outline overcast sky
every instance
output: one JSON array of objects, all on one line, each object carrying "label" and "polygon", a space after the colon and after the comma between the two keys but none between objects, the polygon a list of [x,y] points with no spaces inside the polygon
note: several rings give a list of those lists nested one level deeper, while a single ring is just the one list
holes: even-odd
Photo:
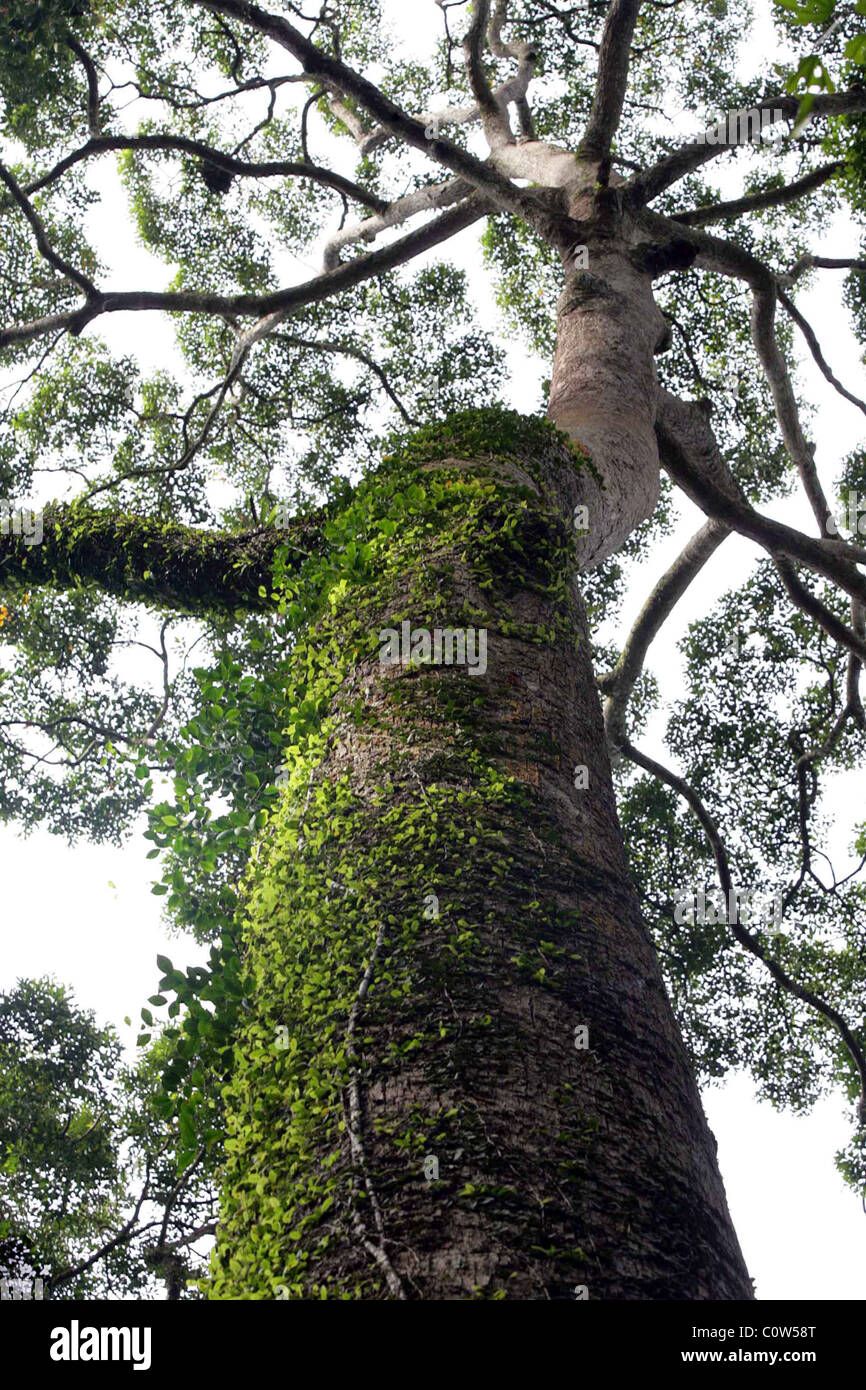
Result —
[{"label": "overcast sky", "polygon": [[[132,1046],[141,1005],[156,986],[155,954],[162,951],[184,968],[205,954],[193,941],[172,939],[161,921],[161,900],[149,893],[155,867],[139,829],[123,850],[69,845],[40,832],[23,841],[9,828],[0,828],[0,990],[20,977],[49,973],[74,988],[78,1003],[94,1009],[100,1021],[112,1021]],[[839,1098],[823,1100],[806,1119],[783,1114],[755,1101],[750,1080],[740,1075],[703,1094],[708,1117],[719,1144],[719,1159],[735,1224],[760,1299],[861,1299],[866,1297],[866,1219],[859,1197],[843,1184],[833,1165],[833,1154],[848,1141],[851,1131]],[[652,649],[648,666],[659,677],[663,699],[677,699],[683,662],[677,644],[690,620],[706,613],[720,595],[755,563],[756,551],[748,542],[729,538],[688,593]],[[812,363],[801,356],[803,385],[819,412],[814,428],[824,485],[832,483],[844,454],[863,441],[859,413],[830,389]],[[839,376],[854,390],[862,373],[859,351],[841,305],[841,276],[833,274],[797,301],[817,331]],[[160,363],[171,346],[170,329],[151,315],[136,315],[134,325],[119,315],[99,331],[117,346],[133,343],[145,366]],[[624,620],[635,617],[649,589],[702,520],[686,500],[676,533],[661,543],[627,598]],[[855,819],[863,814],[862,779],[853,774],[835,781],[833,849],[845,859]],[[114,238],[116,283],[164,286],[167,271],[118,236]],[[416,51],[441,21],[434,0],[390,0],[393,17]],[[537,399],[537,374],[527,369],[524,349],[514,345],[514,406],[531,410]],[[855,229],[843,221],[826,228],[814,249],[835,256],[856,255],[859,249]],[[744,68],[771,53],[765,17],[743,43]],[[483,282],[476,227],[450,249]],[[811,528],[806,505],[788,501],[765,509],[773,515]],[[658,720],[644,741],[649,752],[660,752]],[[120,209],[110,171],[105,174],[109,208]],[[492,319],[492,305],[482,288],[481,311]]]}]

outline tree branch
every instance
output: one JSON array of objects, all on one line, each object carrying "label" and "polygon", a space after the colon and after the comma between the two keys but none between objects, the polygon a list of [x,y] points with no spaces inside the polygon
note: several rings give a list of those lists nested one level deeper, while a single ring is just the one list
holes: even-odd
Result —
[{"label": "tree branch", "polygon": [[289,334],[277,333],[275,337],[292,345],[307,349],[342,354],[360,362],[376,375],[386,393],[399,412],[406,424],[413,428],[420,428],[421,422],[410,416],[399,397],[391,386],[386,374],[373,357],[356,346],[334,340],[308,339]]},{"label": "tree branch", "polygon": [[[627,204],[637,225],[645,229],[661,247],[681,245],[690,247],[695,252],[691,259],[683,257],[680,267],[667,265],[663,257],[655,274],[664,273],[671,268],[687,269],[692,265],[744,281],[753,288],[775,286],[775,278],[771,270],[748,250],[732,241],[675,221],[648,208]],[[624,198],[625,185],[614,190],[618,198]]]},{"label": "tree branch", "polygon": [[548,226],[549,215],[538,200],[514,185],[489,163],[478,159],[451,142],[442,138],[430,139],[422,122],[410,115],[385,96],[379,88],[337,58],[325,53],[280,16],[273,15],[247,0],[191,0],[196,4],[215,12],[228,15],[271,39],[292,53],[302,64],[305,71],[356,101],[386,130],[468,180],[498,206],[522,218],[540,231]]},{"label": "tree branch", "polygon": [[31,228],[40,254],[50,265],[65,277],[71,280],[91,299],[98,296],[98,291],[92,281],[63,258],[52,247],[41,219],[9,170],[0,161],[0,180],[7,188],[13,200],[22,212]]},{"label": "tree branch", "polygon": [[29,588],[42,585],[64,589],[91,583],[117,597],[196,614],[269,610],[273,561],[280,549],[297,550],[297,564],[308,554],[324,550],[320,515],[292,519],[287,529],[268,528],[237,534],[210,532],[150,518],[90,509],[75,503],[48,506],[43,515],[43,541],[29,546],[24,537],[0,534],[0,585]]},{"label": "tree branch", "polygon": [[[739,922],[739,911],[735,911],[732,922],[728,913],[728,924],[734,937],[744,948],[764,965],[774,979],[786,992],[812,1008],[836,1029],[852,1061],[860,1086],[860,1124],[866,1126],[866,1058],[856,1039],[841,1014],[816,993],[794,981],[753,935]],[[651,775],[664,782],[686,800],[706,833],[715,859],[720,883],[726,899],[730,903],[733,886],[727,852],[716,822],[693,787],[685,780],[639,750],[627,740],[620,745],[620,752]]]},{"label": "tree branch", "polygon": [[224,153],[202,142],[183,137],[167,135],[112,136],[101,135],[91,139],[78,149],[62,159],[46,174],[29,184],[22,192],[29,195],[53,184],[67,171],[83,160],[112,151],[145,151],[186,153],[197,157],[230,174],[252,178],[293,177],[306,178],[332,189],[379,213],[388,206],[387,201],[363,188],[353,181],[324,167],[309,162],[289,161],[249,162]]},{"label": "tree branch", "polygon": [[771,207],[784,206],[815,190],[831,179],[839,170],[845,167],[844,161],[839,160],[822,166],[797,181],[780,188],[774,188],[744,196],[739,199],[707,205],[681,213],[671,214],[671,220],[688,226],[700,226]]},{"label": "tree branch", "polygon": [[88,129],[91,136],[98,136],[100,129],[100,102],[97,69],[92,59],[86,50],[82,47],[71,33],[67,33],[64,37],[64,41],[69,49],[75,54],[85,69],[88,91],[87,111],[88,115]]},{"label": "tree branch", "polygon": [[866,261],[859,259],[836,259],[811,255],[804,255],[793,265],[785,278],[791,285],[807,270],[813,268],[854,270],[860,272],[866,272]]},{"label": "tree branch", "polygon": [[612,0],[606,19],[599,51],[596,86],[588,123],[579,147],[579,157],[588,161],[601,160],[607,157],[621,117],[627,86],[632,39],[642,0]]},{"label": "tree branch", "polygon": [[490,211],[490,205],[474,195],[461,205],[381,250],[353,260],[301,284],[263,295],[217,295],[193,291],[159,292],[136,291],[100,294],[95,300],[65,313],[52,315],[0,330],[0,347],[28,341],[62,329],[77,335],[102,313],[154,311],[197,313],[229,318],[247,315],[257,317],[257,322],[244,337],[241,345],[249,346],[267,333],[292,310],[325,300],[336,294],[401,265],[466,228]]},{"label": "tree branch", "polygon": [[482,52],[488,29],[490,12],[490,0],[474,0],[470,25],[463,43],[464,63],[468,83],[477,104],[486,136],[492,150],[502,143],[507,143],[513,138],[506,118],[496,100],[485,73],[482,58]]},{"label": "tree branch", "polygon": [[[666,391],[660,391],[656,429],[664,467],[673,479],[708,516],[721,520],[740,533],[754,540],[772,555],[782,552],[835,582],[855,599],[866,602],[866,579],[855,567],[857,563],[866,563],[866,551],[847,543],[812,537],[756,512],[746,500],[732,494],[718,468],[725,468],[706,418],[699,408],[680,401]],[[866,658],[866,645],[851,633],[844,645]]]},{"label": "tree branch", "polygon": [[752,338],[772,393],[777,418],[786,448],[797,469],[821,535],[829,535],[828,521],[831,515],[831,509],[818,476],[814,456],[814,447],[808,443],[802,431],[797,404],[784,357],[779,347],[775,331],[777,289],[775,285],[770,288],[757,288],[754,292],[751,318]]},{"label": "tree branch", "polygon": [[[517,74],[491,91],[496,115],[502,119],[506,142],[512,139],[506,115],[511,103],[516,106],[523,136],[532,139],[532,118],[527,99],[528,88],[534,74],[538,56],[536,46],[526,41],[505,42],[502,38],[502,28],[507,20],[507,0],[496,0],[488,28],[488,45],[496,58],[513,58],[519,62]],[[483,108],[477,100],[469,105],[457,105],[421,115],[418,119],[428,131],[432,128],[438,132],[442,127],[454,124],[468,124],[483,118]],[[386,143],[392,136],[387,129],[379,127],[359,141],[362,152],[368,153]]]},{"label": "tree branch", "polygon": [[147,1197],[150,1181],[150,1163],[148,1159],[144,1184],[132,1215],[115,1236],[105,1243],[91,1256],[77,1265],[68,1267],[48,1280],[53,1294],[54,1289],[85,1272],[111,1251],[135,1236],[158,1224],[155,1220],[136,1230],[141,1210]]},{"label": "tree branch", "polygon": [[821,372],[838,393],[866,414],[866,402],[847,390],[832,372],[822,353],[818,339],[811,326],[790,298],[781,289],[777,292],[779,299],[786,311],[800,329]]},{"label": "tree branch", "polygon": [[453,179],[446,182],[422,187],[389,204],[377,215],[343,228],[337,232],[329,239],[324,253],[323,264],[325,270],[332,270],[340,265],[340,252],[344,247],[361,242],[372,242],[380,232],[401,224],[421,212],[450,206],[471,194],[473,188],[463,179]]},{"label": "tree branch", "polygon": [[852,610],[855,615],[855,620],[850,630],[800,581],[795,567],[788,556],[776,552],[773,556],[775,566],[789,597],[795,605],[814,620],[834,640],[849,651],[849,670],[852,662],[856,664],[856,672],[860,670],[861,660],[866,660],[866,640],[862,625],[857,623],[856,614],[861,608],[857,600],[852,600]]},{"label": "tree branch", "polygon": [[[638,175],[625,186],[628,200],[635,207],[652,201],[668,188],[713,159],[740,147],[726,144],[706,143],[706,131],[702,142],[700,138],[689,141]],[[815,96],[811,112],[814,117],[853,114],[866,111],[866,91],[853,90],[849,92]],[[799,107],[799,98],[783,95],[765,99],[748,109],[760,112],[781,111],[784,117],[794,123]],[[712,126],[709,133],[715,135],[716,127]]]},{"label": "tree branch", "polygon": [[[628,703],[652,642],[687,588],[732,529],[726,522],[713,517],[691,539],[671,567],[657,584],[640,612],[614,669],[598,680],[599,689],[608,697],[605,704],[605,727],[610,745],[617,748],[627,736],[626,717]],[[795,567],[786,555],[773,551],[774,562],[790,599],[810,616],[836,641],[849,650],[849,661],[859,666],[858,653],[866,658],[866,642],[856,622],[850,630],[798,578]],[[681,428],[678,433],[679,449],[688,452],[691,441],[691,462],[697,469],[709,462],[714,479],[725,494],[747,505],[746,498],[725,464],[708,424],[697,407],[692,407],[693,429],[689,440]],[[695,432],[704,436],[703,456],[694,447]]]},{"label": "tree branch", "polygon": [[712,517],[689,541],[673,564],[658,582],[644,605],[629,635],[614,670],[599,680],[599,687],[607,696],[604,715],[608,741],[615,748],[627,737],[625,717],[630,696],[643,667],[648,649],[683,594],[731,531],[730,526]]}]

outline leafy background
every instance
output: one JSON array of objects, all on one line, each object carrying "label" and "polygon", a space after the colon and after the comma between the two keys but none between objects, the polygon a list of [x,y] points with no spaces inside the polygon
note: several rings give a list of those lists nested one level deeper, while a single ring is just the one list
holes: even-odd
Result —
[{"label": "leafy background", "polygon": [[[238,999],[234,885],[270,805],[292,712],[280,674],[302,612],[195,624],[133,609],[86,589],[70,594],[10,592],[0,635],[0,696],[8,733],[0,745],[0,814],[34,834],[21,854],[7,829],[6,921],[39,927],[19,959],[27,976],[51,969],[119,1025],[121,1009],[136,1019],[124,1068],[113,1033],[81,1013],[58,985],[34,984],[4,999],[0,1044],[10,1058],[0,1126],[30,1097],[33,1143],[18,1155],[13,1133],[0,1177],[0,1235],[14,1239],[18,1208],[41,1260],[72,1263],[119,1220],[151,1159],[157,1201],[198,1161],[189,1201],[202,1200],[219,1157],[219,1077]],[[552,347],[556,270],[529,232],[494,217],[479,249],[477,231],[449,250],[450,264],[425,263],[298,316],[258,352],[188,469],[164,471],[206,427],[212,386],[229,367],[231,338],[219,322],[179,320],[175,336],[150,323],[143,344],[116,325],[58,344],[10,403],[0,439],[0,493],[38,498],[80,491],[80,467],[110,507],[231,527],[328,500],[376,459],[390,430],[489,399],[539,411]],[[789,739],[796,728],[824,729],[831,716],[826,667],[834,661],[807,622],[793,619],[772,572],[732,539],[652,654],[635,710],[640,741],[653,753],[661,736],[728,829],[739,876],[777,886],[796,877]],[[340,202],[295,182],[213,194],[193,159],[155,156],[101,168],[94,183],[76,173],[39,201],[56,246],[92,274],[102,265],[125,283],[262,290],[294,277]],[[632,856],[689,1047],[706,1082],[748,1069],[762,1099],[801,1113],[847,1075],[831,1039],[710,928],[672,931],[673,864],[684,883],[712,881],[710,858],[695,826],[665,789],[624,771],[620,798]],[[170,4],[30,5],[3,8],[14,39],[0,60],[5,128],[20,170],[38,167],[83,119],[79,74],[58,36],[71,14],[83,43],[138,52],[138,83],[183,95],[193,68],[204,62],[228,76],[237,57],[227,37]],[[661,365],[665,384],[688,395],[710,386],[725,402],[723,444],[747,495],[784,519],[800,516],[767,393],[751,364],[745,299],[736,287],[699,276],[662,285],[659,298],[673,325],[673,348]],[[650,7],[619,151],[640,160],[674,131],[673,110],[688,112],[687,130],[715,111],[719,85],[742,107],[772,90],[771,72],[727,81],[743,36],[745,3],[695,5],[702,24]],[[655,519],[587,584],[602,666],[613,655],[642,596],[694,525],[694,510],[665,494]],[[804,886],[789,962],[830,973],[835,999],[862,1021],[863,885],[854,879],[832,898]],[[541,31],[548,83],[536,108],[539,134],[572,143],[588,108],[585,52]],[[806,54],[793,68],[793,90],[826,89],[830,73],[863,62],[855,6],[815,63],[809,54],[835,12],[822,4],[789,10],[788,40]],[[765,261],[789,264],[832,224],[854,239],[839,193],[825,188],[800,217],[770,213],[748,225],[749,244]],[[68,296],[36,262],[27,230],[7,217],[0,269],[3,296],[17,317],[60,309]],[[361,3],[346,5],[349,60],[377,64],[387,90],[411,106],[422,104],[430,85],[424,67],[400,59]],[[116,847],[132,825],[145,829],[155,894],[144,907],[129,886],[109,916],[101,953],[87,945],[98,882],[121,881]],[[850,793],[860,749],[843,741],[824,785],[827,847],[848,856],[863,807]],[[825,405],[812,426],[841,485],[866,487],[856,427],[843,446],[840,407],[809,374],[809,398]],[[124,1254],[66,1287],[81,1292],[158,1290],[159,1271]],[[183,107],[171,115],[175,131],[227,147],[249,136],[250,125]],[[403,154],[374,153],[359,174],[395,188],[418,182]],[[277,118],[258,135],[258,158],[297,157],[296,122]],[[723,167],[708,184],[695,177],[668,198],[667,211],[740,186]],[[749,1194],[759,1205],[779,1179],[751,1179],[753,1106],[737,1100]],[[136,223],[137,249],[104,238],[105,212],[118,219],[127,200]],[[848,205],[862,220],[862,128],[855,122]],[[33,760],[40,724],[71,764],[58,773]],[[845,320],[831,314],[824,294],[813,320],[838,354]],[[26,1040],[36,1021],[57,1031],[57,1056],[40,1057]],[[855,332],[866,332],[861,284],[852,276],[843,290]],[[848,1145],[842,1168],[860,1187],[864,1155]],[[33,364],[24,351],[9,351],[3,370],[24,376]],[[364,361],[344,351],[349,344],[387,373],[399,406]],[[54,876],[64,879],[62,903],[49,913],[43,894]],[[658,52],[667,62],[664,110],[658,103]],[[307,345],[323,338],[343,346],[322,357]],[[770,154],[755,157],[754,182],[766,179]],[[164,707],[162,653],[171,665],[170,699]],[[732,669],[728,643],[736,631],[744,654]],[[828,1285],[815,1255],[813,1296]],[[120,482],[133,461],[151,475]],[[86,836],[102,850],[63,849]],[[113,983],[126,965],[123,1006]],[[436,86],[450,79],[440,51]]]}]

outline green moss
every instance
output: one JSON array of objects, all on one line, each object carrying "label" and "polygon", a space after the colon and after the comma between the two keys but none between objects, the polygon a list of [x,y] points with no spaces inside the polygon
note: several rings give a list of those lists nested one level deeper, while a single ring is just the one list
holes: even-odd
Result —
[{"label": "green moss", "polygon": [[451,457],[474,458],[509,456],[526,462],[549,457],[554,450],[568,450],[577,466],[584,467],[589,456],[548,419],[525,416],[518,412],[498,407],[488,407],[457,412],[445,420],[433,422],[413,434],[393,436],[384,464],[397,457],[404,462],[422,463]]},{"label": "green moss", "polygon": [[[525,978],[555,993],[569,957],[564,944],[574,926],[550,895],[544,902],[510,852],[527,821],[529,792],[499,766],[501,736],[484,728],[488,689],[450,669],[422,666],[377,684],[375,706],[358,691],[357,672],[378,659],[380,627],[406,618],[429,625],[474,625],[551,643],[574,631],[569,592],[574,569],[573,538],[542,495],[473,469],[419,469],[438,449],[463,459],[506,453],[572,465],[553,426],[506,412],[477,411],[420,433],[359,489],[327,525],[328,553],[310,558],[297,576],[278,564],[273,589],[298,632],[288,674],[291,702],[284,759],[289,779],[278,810],[262,836],[242,891],[246,992],[251,1004],[236,1044],[234,1076],[225,1097],[230,1117],[220,1239],[207,1292],[214,1299],[387,1298],[383,1274],[358,1245],[356,1225],[369,1219],[370,1196],[346,1135],[352,1084],[385,1086],[419,1065],[431,1090],[446,1093],[484,1057],[506,1061],[512,1043],[507,1023],[491,1029],[491,1009],[472,1005],[474,982],[491,976],[490,952],[503,935],[517,947],[495,965],[503,987]],[[448,1199],[473,1206],[497,1201],[508,1220],[514,1199],[506,1181],[478,1182],[478,1173],[497,1167],[477,1112],[462,1104],[417,1109],[372,1129],[378,1156],[371,1181],[393,1194],[422,1181],[419,1168],[431,1145],[442,1162]],[[380,725],[388,732],[362,787],[330,766],[327,753],[353,728],[361,739]],[[508,596],[530,590],[543,595],[552,614],[550,627],[519,624],[511,617]],[[454,578],[455,567],[471,573],[490,600],[490,612],[470,609]],[[466,991],[459,1023],[437,1002],[445,981],[451,993]],[[424,750],[424,785],[409,771],[406,747]],[[526,1248],[542,1234],[534,1215],[526,1222]],[[369,971],[369,991],[359,1012],[357,991]],[[536,816],[536,842],[549,837]],[[438,898],[436,917],[429,916],[430,894]]]}]

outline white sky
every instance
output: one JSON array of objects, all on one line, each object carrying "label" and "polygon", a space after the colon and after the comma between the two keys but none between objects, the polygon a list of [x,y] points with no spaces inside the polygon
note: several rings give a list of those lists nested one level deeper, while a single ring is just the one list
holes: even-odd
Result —
[{"label": "white sky", "polygon": [[[156,985],[155,954],[166,953],[181,967],[200,961],[205,951],[190,940],[178,940],[161,921],[161,900],[149,892],[158,864],[145,858],[149,845],[138,832],[121,851],[82,844],[73,848],[43,832],[21,841],[11,829],[0,827],[0,988],[10,987],[18,977],[49,974],[74,987],[78,1003],[94,1009],[100,1021],[112,1021],[132,1045],[141,1006]],[[834,1152],[846,1143],[851,1132],[840,1100],[824,1099],[806,1119],[781,1114],[755,1100],[749,1078],[738,1076],[704,1094],[709,1121],[719,1143],[719,1158],[734,1221],[760,1299],[866,1299],[866,1219],[858,1196],[844,1186],[833,1165]],[[687,594],[652,649],[648,666],[660,677],[663,698],[677,699],[682,659],[676,645],[690,620],[705,613],[725,590],[755,562],[756,551],[748,542],[729,538]],[[844,453],[863,442],[862,417],[830,388],[810,359],[801,355],[803,386],[819,411],[814,430],[824,484],[832,483]],[[840,302],[841,276],[830,272],[798,303],[817,331],[836,374],[855,392],[861,375],[860,353]],[[703,518],[686,500],[676,533],[658,546],[648,570],[626,599],[625,620],[635,617],[650,585],[655,582]],[[385,0],[403,34],[411,32],[413,46],[436,31],[441,18],[433,0]],[[853,774],[834,783],[839,808],[833,848],[846,853],[854,820],[863,815],[862,779]],[[167,274],[140,250],[118,239],[117,283],[163,286]],[[146,366],[164,361],[172,339],[166,325],[152,316],[136,315],[134,345]],[[814,249],[836,257],[857,254],[856,231],[842,221],[826,229]],[[538,379],[527,374],[524,349],[512,346],[516,408],[534,408]],[[450,250],[481,278],[477,229],[473,229]],[[761,0],[762,23],[743,41],[747,64],[768,51],[765,3]],[[810,527],[804,504],[787,502],[767,509],[775,516]],[[128,347],[130,323],[112,319],[109,338]]]}]

